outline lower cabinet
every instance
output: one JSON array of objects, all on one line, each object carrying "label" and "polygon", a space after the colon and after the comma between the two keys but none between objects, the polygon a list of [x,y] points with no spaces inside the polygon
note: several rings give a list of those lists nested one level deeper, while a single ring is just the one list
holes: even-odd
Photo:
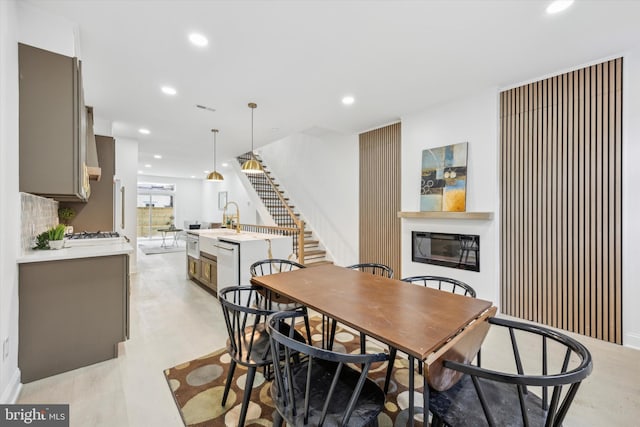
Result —
[{"label": "lower cabinet", "polygon": [[18,364],[21,371],[21,380],[26,383],[116,357],[118,353],[117,347],[119,342],[126,340],[128,334],[129,312],[129,255],[112,255],[96,257],[25,263],[19,265],[19,333]]},{"label": "lower cabinet", "polygon": [[217,292],[217,260],[215,256],[211,256],[205,253],[201,252],[200,257],[200,276],[199,281],[206,286],[212,290]]},{"label": "lower cabinet", "polygon": [[189,279],[193,280],[216,292],[217,292],[217,260],[215,256],[202,252],[201,251],[199,259],[195,258],[191,256],[187,256],[187,270]]},{"label": "lower cabinet", "polygon": [[200,274],[201,269],[200,260],[196,258],[189,256],[187,258],[187,268],[188,276],[189,278],[194,280],[199,281],[201,272]]}]

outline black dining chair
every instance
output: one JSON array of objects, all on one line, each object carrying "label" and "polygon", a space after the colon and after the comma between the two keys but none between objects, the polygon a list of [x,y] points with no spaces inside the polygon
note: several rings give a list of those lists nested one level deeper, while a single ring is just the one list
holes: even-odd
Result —
[{"label": "black dining chair", "polygon": [[[244,393],[238,425],[243,426],[244,424],[257,368],[266,368],[272,365],[272,361],[269,338],[265,323],[268,316],[276,311],[259,308],[264,297],[260,292],[260,288],[252,286],[231,286],[218,291],[228,334],[227,347],[231,360],[221,404],[225,406],[237,363],[247,368],[247,374]],[[291,338],[305,343],[304,337],[296,331],[290,331]]]},{"label": "black dining chair", "polygon": [[[512,347],[510,368],[504,368],[504,362],[500,361],[500,370],[493,370],[445,359],[441,365],[455,373],[463,373],[462,379],[447,391],[437,391],[429,387],[429,409],[433,416],[432,426],[509,426],[513,425],[536,426],[561,426],[581,383],[592,372],[592,358],[587,348],[577,341],[552,329],[536,325],[493,317],[488,320],[493,335],[503,332],[505,341],[510,341]],[[490,352],[490,342],[484,341],[485,353]],[[534,354],[540,354],[534,361],[526,360]]]},{"label": "black dining chair", "polygon": [[[250,273],[252,277],[262,276],[297,270],[299,269],[306,268],[306,266],[291,260],[274,258],[257,261],[250,266]],[[308,342],[311,342],[311,331],[308,316],[308,310],[306,306],[297,303],[288,298],[278,294],[270,293],[269,298],[270,305],[269,308],[274,310],[283,311],[301,309],[305,314],[304,319]]]},{"label": "black dining chair", "polygon": [[253,263],[250,267],[250,272],[252,276],[263,276],[305,268],[305,266],[297,262],[285,259],[270,258],[272,259],[264,259]]},{"label": "black dining chair", "polygon": [[[384,407],[385,401],[385,394],[375,382],[367,377],[373,363],[386,361],[388,357],[385,353],[371,354],[344,354],[318,348],[300,342],[294,339],[292,332],[296,319],[303,315],[301,312],[280,312],[269,316],[268,327],[271,339],[272,360],[279,360],[274,365],[275,378],[271,387],[271,396],[275,405],[273,426],[281,426],[284,420],[291,426],[362,426],[377,425],[377,417]],[[358,371],[349,365],[362,365],[362,369]]]},{"label": "black dining chair", "polygon": [[468,296],[475,298],[476,296],[476,291],[469,285],[461,281],[451,278],[441,276],[423,275],[421,276],[413,276],[400,279],[403,281],[416,284],[420,284],[426,287],[429,287],[457,294]]},{"label": "black dining chair", "polygon": [[357,270],[375,275],[384,276],[384,277],[393,278],[394,273],[392,268],[386,265],[378,263],[360,263],[356,264],[350,265],[345,268]]}]

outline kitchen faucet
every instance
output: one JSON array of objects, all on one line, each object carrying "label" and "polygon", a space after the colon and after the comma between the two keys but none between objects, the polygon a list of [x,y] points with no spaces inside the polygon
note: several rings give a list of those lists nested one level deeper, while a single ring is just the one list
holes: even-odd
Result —
[{"label": "kitchen faucet", "polygon": [[[229,221],[232,229],[234,226],[234,221],[235,219],[235,228],[237,233],[240,233],[240,221],[239,208],[237,202],[230,201],[225,204],[223,212],[223,223],[226,225]],[[227,215],[227,207],[231,204],[236,207],[236,211],[235,215]]]}]

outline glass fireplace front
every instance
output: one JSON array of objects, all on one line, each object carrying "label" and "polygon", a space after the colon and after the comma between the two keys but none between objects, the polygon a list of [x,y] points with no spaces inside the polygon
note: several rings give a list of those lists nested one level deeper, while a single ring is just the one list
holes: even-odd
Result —
[{"label": "glass fireplace front", "polygon": [[468,235],[424,232],[412,231],[412,261],[480,272],[480,259],[479,255],[480,243],[480,239],[478,235]]}]

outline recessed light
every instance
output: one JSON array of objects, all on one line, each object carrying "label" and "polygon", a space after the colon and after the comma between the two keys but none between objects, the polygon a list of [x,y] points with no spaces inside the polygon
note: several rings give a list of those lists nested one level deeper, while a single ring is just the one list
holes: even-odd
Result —
[{"label": "recessed light", "polygon": [[191,33],[188,37],[191,43],[199,47],[203,47],[208,45],[208,40],[204,35],[197,33]]},{"label": "recessed light", "polygon": [[138,170],[138,174],[143,174],[143,171],[142,170]]},{"label": "recessed light", "polygon": [[176,89],[172,87],[168,86],[162,86],[161,88],[162,92],[168,95],[176,95],[177,93]]},{"label": "recessed light", "polygon": [[162,155],[156,154],[153,156],[155,159],[162,159]]},{"label": "recessed light", "polygon": [[139,131],[139,133],[147,135],[150,134],[150,130],[145,128],[140,128]]},{"label": "recessed light", "polygon": [[573,4],[574,0],[555,0],[550,3],[546,9],[547,14],[555,14],[563,11],[570,7]]},{"label": "recessed light", "polygon": [[205,170],[204,173],[207,174],[211,172],[209,170]]},{"label": "recessed light", "polygon": [[195,175],[191,175],[190,178],[196,178],[196,176]]},{"label": "recessed light", "polygon": [[146,168],[150,168],[153,166],[150,164],[145,164],[144,167]]},{"label": "recessed light", "polygon": [[229,166],[228,163],[224,162],[226,163],[222,163],[222,167],[228,167]]},{"label": "recessed light", "polygon": [[345,105],[351,105],[353,104],[355,100],[353,96],[346,96],[342,98],[342,103]]}]

